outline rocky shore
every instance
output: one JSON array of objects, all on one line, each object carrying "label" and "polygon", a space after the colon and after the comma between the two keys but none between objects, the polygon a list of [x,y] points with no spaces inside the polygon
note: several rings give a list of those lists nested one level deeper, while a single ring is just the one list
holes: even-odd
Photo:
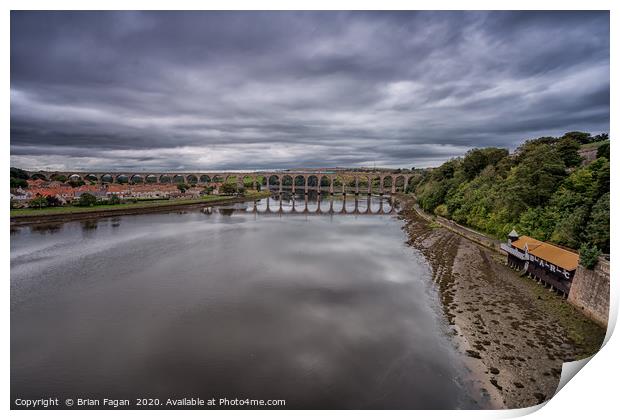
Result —
[{"label": "rocky shore", "polygon": [[464,356],[471,374],[466,385],[486,408],[521,408],[541,403],[553,397],[559,382],[563,362],[577,360],[594,354],[601,346],[605,333],[604,329],[588,319],[559,296],[507,267],[504,257],[451,231],[422,218],[413,207],[413,198],[403,197],[401,203],[400,217],[404,219],[410,245],[421,251],[431,266],[447,321],[450,325],[455,345]]}]

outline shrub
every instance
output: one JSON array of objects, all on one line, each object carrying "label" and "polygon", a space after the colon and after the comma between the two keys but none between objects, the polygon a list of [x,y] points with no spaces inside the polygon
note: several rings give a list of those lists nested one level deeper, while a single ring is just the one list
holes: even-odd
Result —
[{"label": "shrub", "polygon": [[592,269],[596,266],[599,257],[601,253],[600,249],[594,245],[587,244],[583,244],[579,250],[580,260],[579,258],[579,263],[588,269]]},{"label": "shrub", "polygon": [[183,183],[179,183],[178,185],[177,183],[177,188],[181,193],[185,193],[189,187],[187,184]]},{"label": "shrub", "polygon": [[84,193],[79,197],[78,204],[79,206],[88,207],[95,205],[96,205],[97,201],[97,198],[93,195],[88,193]]},{"label": "shrub", "polygon": [[609,161],[610,157],[610,143],[605,143],[598,147],[597,152],[597,158],[604,157],[608,159]]},{"label": "shrub", "polygon": [[39,195],[29,201],[29,207],[35,208],[39,208],[39,209],[44,207],[47,206],[47,199],[44,197]]},{"label": "shrub", "polygon": [[76,188],[80,186],[85,185],[85,182],[81,179],[69,179],[69,181],[67,182],[71,187]]},{"label": "shrub", "polygon": [[59,199],[55,196],[48,195],[47,197],[46,195],[46,200],[47,206],[52,207],[57,207],[62,205],[62,203],[60,199]]},{"label": "shrub", "polygon": [[10,180],[10,188],[27,188],[28,186],[27,181],[23,179],[11,177]]},{"label": "shrub", "polygon": [[447,206],[445,204],[441,204],[434,209],[434,213],[439,216],[444,217],[449,217],[449,214]]},{"label": "shrub", "polygon": [[237,187],[235,184],[231,184],[228,183],[224,184],[220,187],[220,193],[224,195],[231,195],[237,192]]}]

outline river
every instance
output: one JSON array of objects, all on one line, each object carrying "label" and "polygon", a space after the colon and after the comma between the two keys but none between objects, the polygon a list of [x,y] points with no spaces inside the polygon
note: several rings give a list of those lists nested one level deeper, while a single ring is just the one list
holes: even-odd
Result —
[{"label": "river", "polygon": [[[466,370],[451,341],[428,264],[419,252],[405,244],[407,237],[386,198],[336,200],[296,199],[294,209],[290,196],[241,204],[184,211],[103,218],[90,221],[15,228],[11,232],[11,397],[16,398],[160,398],[162,405],[167,398],[216,398],[285,399],[287,408],[431,409],[471,408],[477,406],[463,382]],[[364,214],[368,206],[374,214]]]}]

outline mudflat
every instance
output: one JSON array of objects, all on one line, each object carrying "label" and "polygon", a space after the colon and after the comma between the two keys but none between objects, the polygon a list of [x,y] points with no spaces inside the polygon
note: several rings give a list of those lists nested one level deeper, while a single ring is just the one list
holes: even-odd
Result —
[{"label": "mudflat", "polygon": [[519,408],[539,404],[551,398],[557,389],[563,363],[591,356],[601,347],[606,331],[582,314],[562,297],[512,270],[505,263],[505,257],[421,217],[413,207],[413,199],[403,198],[400,216],[404,219],[410,245],[421,251],[431,265],[446,319],[450,325],[455,345],[467,358],[471,376],[467,384],[485,406],[492,408]]}]

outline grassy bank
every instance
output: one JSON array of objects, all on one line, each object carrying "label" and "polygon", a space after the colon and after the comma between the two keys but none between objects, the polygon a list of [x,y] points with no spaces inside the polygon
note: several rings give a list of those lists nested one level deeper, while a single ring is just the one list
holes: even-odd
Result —
[{"label": "grassy bank", "polygon": [[267,197],[269,192],[251,192],[242,197],[210,195],[205,196],[198,199],[184,200],[165,200],[139,201],[135,203],[128,203],[113,205],[100,205],[89,207],[70,206],[54,207],[38,209],[29,208],[25,209],[13,209],[10,213],[11,219],[16,218],[23,219],[21,218],[60,215],[65,215],[132,210],[174,207],[186,205],[204,204],[217,202],[238,201],[240,198],[249,200]]},{"label": "grassy bank", "polygon": [[605,144],[609,144],[610,142],[610,140],[604,140],[602,141],[584,144],[580,146],[580,149],[583,150],[592,149],[596,149],[602,145]]}]

